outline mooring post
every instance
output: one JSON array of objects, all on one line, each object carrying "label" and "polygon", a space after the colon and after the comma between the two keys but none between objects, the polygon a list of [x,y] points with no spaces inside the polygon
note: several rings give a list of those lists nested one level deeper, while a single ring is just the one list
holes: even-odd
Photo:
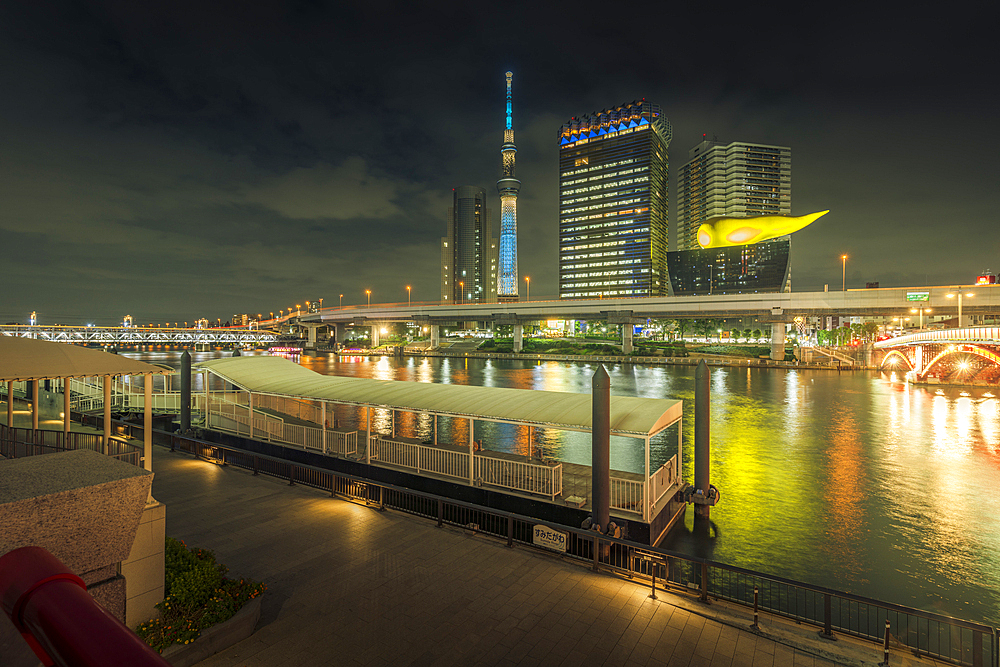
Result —
[{"label": "mooring post", "polygon": [[[709,495],[710,485],[710,382],[709,371],[706,363],[703,358],[697,366],[695,374],[695,490],[702,493],[707,499]],[[710,506],[706,504],[696,504],[695,511],[696,518],[700,516],[706,518],[710,517]]]},{"label": "mooring post", "polygon": [[610,378],[603,365],[599,365],[592,378],[592,502],[593,522],[601,532],[607,531],[610,521]]}]

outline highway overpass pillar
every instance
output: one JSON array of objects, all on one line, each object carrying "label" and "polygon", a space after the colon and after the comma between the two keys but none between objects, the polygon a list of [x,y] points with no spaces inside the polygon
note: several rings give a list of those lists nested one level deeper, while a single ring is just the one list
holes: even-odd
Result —
[{"label": "highway overpass pillar", "polygon": [[338,324],[329,325],[334,327],[334,338],[336,343],[340,344],[344,344],[347,339],[347,329],[348,327],[346,323],[336,323]]},{"label": "highway overpass pillar", "polygon": [[771,351],[770,356],[771,360],[780,361],[784,360],[785,354],[785,323],[772,323],[771,328]]},{"label": "highway overpass pillar", "polygon": [[371,348],[377,348],[380,344],[380,330],[377,324],[373,323],[370,327],[371,334],[370,339],[370,344]]},{"label": "highway overpass pillar", "polygon": [[430,344],[431,348],[435,348],[439,347],[440,343],[440,325],[432,324],[430,326]]},{"label": "highway overpass pillar", "polygon": [[633,329],[631,323],[624,323],[622,326],[622,350],[623,354],[629,354],[633,352]]},{"label": "highway overpass pillar", "polygon": [[515,324],[514,327],[513,352],[516,353],[520,353],[523,348],[523,324]]},{"label": "highway overpass pillar", "polygon": [[307,329],[308,332],[307,337],[306,349],[311,349],[315,350],[317,345],[317,336],[318,326],[308,326]]}]

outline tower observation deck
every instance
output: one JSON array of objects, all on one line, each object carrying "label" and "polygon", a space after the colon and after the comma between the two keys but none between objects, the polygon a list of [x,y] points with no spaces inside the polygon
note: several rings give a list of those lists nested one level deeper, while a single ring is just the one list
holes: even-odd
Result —
[{"label": "tower observation deck", "polygon": [[515,159],[516,149],[512,124],[512,72],[507,71],[506,76],[506,124],[504,134],[504,142],[501,148],[502,162],[502,178],[496,183],[501,202],[501,227],[499,241],[499,264],[497,278],[497,301],[502,302],[518,302],[517,243],[516,214],[516,202],[521,182],[515,178]]}]

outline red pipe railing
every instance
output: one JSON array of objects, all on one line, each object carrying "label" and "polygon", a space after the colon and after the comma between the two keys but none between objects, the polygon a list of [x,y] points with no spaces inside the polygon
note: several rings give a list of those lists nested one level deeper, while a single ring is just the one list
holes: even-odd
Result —
[{"label": "red pipe railing", "polygon": [[84,582],[48,551],[40,547],[30,546],[13,550],[0,558],[0,605],[36,655],[46,667],[169,667],[169,663],[99,604],[87,592]]}]

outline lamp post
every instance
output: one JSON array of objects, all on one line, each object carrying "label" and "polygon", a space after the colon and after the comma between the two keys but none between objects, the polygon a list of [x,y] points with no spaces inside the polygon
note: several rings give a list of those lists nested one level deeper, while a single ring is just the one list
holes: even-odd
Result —
[{"label": "lamp post", "polygon": [[320,298],[319,300],[320,306],[321,311],[322,309],[322,304],[324,299],[322,298]]},{"label": "lamp post", "polygon": [[[947,298],[955,298],[957,293],[958,305],[958,320],[957,325],[960,329],[963,325],[962,307],[963,293],[961,286],[955,288],[956,292],[946,294]],[[969,292],[964,294],[965,297],[973,297],[974,293]]]},{"label": "lamp post", "polygon": [[459,282],[460,286],[460,299],[459,304],[461,305],[464,301],[464,283],[465,282],[461,281]]},{"label": "lamp post", "polygon": [[842,291],[846,291],[846,259],[849,257],[845,254],[841,256],[842,262]]},{"label": "lamp post", "polygon": [[922,331],[923,327],[923,315],[926,313],[930,313],[932,309],[926,308],[922,308],[918,309],[911,309],[910,313],[919,313],[919,327]]},{"label": "lamp post", "polygon": [[525,276],[526,286],[526,301],[530,301],[530,278],[529,276]]},{"label": "lamp post", "polygon": [[340,303],[339,308],[342,309],[342,300],[344,295],[342,294],[339,295],[340,301]]},{"label": "lamp post", "polygon": [[411,286],[407,284],[406,288],[408,297],[408,307],[412,306],[411,305]]},{"label": "lamp post", "polygon": [[370,307],[370,301],[371,291],[370,289],[366,289],[365,291],[367,298],[368,304],[369,309]]}]

